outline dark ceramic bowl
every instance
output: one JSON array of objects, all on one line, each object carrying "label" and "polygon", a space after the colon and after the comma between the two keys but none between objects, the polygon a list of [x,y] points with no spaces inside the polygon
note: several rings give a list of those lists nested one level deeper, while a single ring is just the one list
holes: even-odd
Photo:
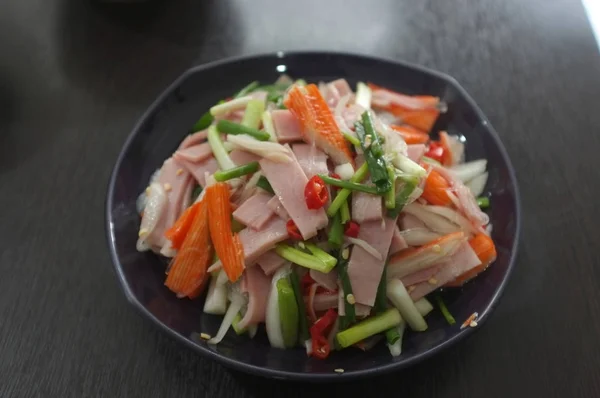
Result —
[{"label": "dark ceramic bowl", "polygon": [[[356,55],[335,53],[280,53],[232,59],[192,68],[176,80],[147,110],[127,140],[115,166],[109,185],[106,206],[106,220],[109,247],[120,284],[128,300],[141,314],[166,333],[202,355],[238,370],[266,377],[316,381],[339,380],[396,371],[429,357],[469,335],[477,328],[460,329],[460,324],[475,311],[480,314],[479,325],[489,317],[499,298],[514,265],[520,226],[519,196],[514,171],[504,148],[488,120],[467,93],[449,76],[420,67],[399,62]],[[449,104],[449,111],[438,120],[435,130],[444,129],[452,133],[461,133],[467,138],[466,159],[487,158],[489,175],[486,191],[490,194],[492,206],[489,213],[493,227],[493,238],[497,246],[498,258],[491,268],[458,291],[444,292],[446,303],[457,321],[457,325],[449,326],[437,310],[427,316],[429,330],[423,333],[406,333],[401,356],[392,359],[384,343],[367,352],[351,349],[335,353],[324,361],[308,358],[303,349],[283,350],[270,348],[263,330],[254,340],[229,335],[218,347],[209,346],[197,337],[200,331],[215,335],[222,317],[202,314],[202,300],[179,300],[163,285],[165,262],[151,253],[138,253],[135,248],[139,223],[135,204],[137,196],[146,186],[150,176],[175,149],[201,114],[220,99],[227,97],[251,81],[273,82],[281,72],[310,81],[325,81],[344,77],[354,86],[358,80],[369,81],[406,93],[437,95]],[[344,368],[344,374],[333,373],[335,368]]]}]

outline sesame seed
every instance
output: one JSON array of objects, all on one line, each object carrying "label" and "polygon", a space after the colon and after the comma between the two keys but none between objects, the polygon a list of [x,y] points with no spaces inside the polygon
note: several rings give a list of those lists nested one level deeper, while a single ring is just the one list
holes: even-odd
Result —
[{"label": "sesame seed", "polygon": [[334,372],[342,374],[340,373],[344,373],[344,369],[340,368],[336,368],[335,370],[334,368]]},{"label": "sesame seed", "polygon": [[211,335],[210,335],[206,333],[201,333],[200,336],[202,339],[207,340],[211,339]]},{"label": "sesame seed", "polygon": [[478,313],[476,312],[475,312],[469,316],[463,323],[460,328],[461,330],[468,326],[474,327],[477,326]]},{"label": "sesame seed", "polygon": [[471,321],[469,325],[469,326],[473,328],[477,326],[478,325],[477,321]]},{"label": "sesame seed", "polygon": [[415,290],[416,288],[416,286],[412,285],[408,287],[408,291],[409,293]]},{"label": "sesame seed", "polygon": [[437,285],[438,282],[437,279],[433,278],[430,278],[428,281],[429,284],[433,285]]},{"label": "sesame seed", "polygon": [[343,259],[347,260],[349,258],[349,254],[350,252],[349,248],[346,247],[342,252],[342,255]]},{"label": "sesame seed", "polygon": [[177,174],[178,176],[182,174],[183,174],[183,169],[179,168],[176,172],[176,176]]},{"label": "sesame seed", "polygon": [[164,190],[167,192],[171,190],[172,188],[171,184],[167,183],[165,183],[164,186]]},{"label": "sesame seed", "polygon": [[354,305],[356,302],[354,295],[350,293],[346,297],[347,302],[352,305]]},{"label": "sesame seed", "polygon": [[440,253],[441,251],[442,250],[440,245],[437,244],[432,247],[432,251],[436,253]]},{"label": "sesame seed", "polygon": [[307,248],[306,247],[304,243],[305,242],[298,242],[298,246],[303,249]]},{"label": "sesame seed", "polygon": [[147,187],[145,191],[146,195],[150,195],[151,190],[150,187]]},{"label": "sesame seed", "polygon": [[147,234],[148,232],[149,231],[145,228],[144,228],[140,229],[140,230],[138,234],[139,237],[141,237]]}]

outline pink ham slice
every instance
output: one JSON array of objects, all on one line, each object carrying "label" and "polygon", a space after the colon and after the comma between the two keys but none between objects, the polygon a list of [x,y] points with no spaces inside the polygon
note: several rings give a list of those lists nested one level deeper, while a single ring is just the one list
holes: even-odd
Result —
[{"label": "pink ham slice", "polygon": [[327,165],[327,155],[315,146],[307,144],[293,144],[292,149],[297,160],[308,179],[312,178],[314,175],[321,174],[327,175],[329,172]]},{"label": "pink ham slice", "polygon": [[271,114],[275,131],[279,142],[282,143],[287,143],[295,141],[300,141],[304,138],[298,121],[294,115],[288,110],[273,110]]},{"label": "pink ham slice", "polygon": [[409,275],[402,277],[401,280],[404,285],[408,287],[415,285],[419,283],[428,281],[435,276],[436,273],[440,270],[442,266],[438,264],[428,268],[421,270]]},{"label": "pink ham slice", "polygon": [[267,305],[266,306],[271,279],[265,275],[260,267],[248,267],[245,272],[246,287],[249,298],[247,310],[239,324],[239,328],[245,328],[250,325],[254,325],[265,321],[265,313]]},{"label": "pink ham slice", "polygon": [[185,190],[182,196],[181,208],[182,212],[186,209],[192,204],[191,202],[191,198],[193,191],[194,186],[193,179],[190,174],[187,183]]},{"label": "pink ham slice", "polygon": [[335,107],[338,103],[341,98],[349,94],[353,93],[349,85],[345,79],[338,79],[327,84],[321,87],[321,92],[325,100],[330,107]]},{"label": "pink ham slice", "polygon": [[243,165],[260,160],[262,158],[255,154],[245,151],[237,149],[234,149],[229,155],[232,160],[235,164],[239,166]]},{"label": "pink ham slice", "polygon": [[191,162],[187,160],[180,160],[181,165],[195,178],[199,185],[204,186],[206,185],[205,176],[205,171],[212,175],[219,169],[217,162],[214,157],[210,157],[204,161],[197,163]]},{"label": "pink ham slice", "polygon": [[290,216],[298,228],[302,236],[306,240],[315,236],[318,230],[328,225],[328,219],[324,209],[312,210],[307,208],[304,196],[304,190],[308,180],[296,158],[293,155],[291,161],[284,163],[278,163],[264,158],[259,161],[263,173],[270,183],[275,193]]},{"label": "pink ham slice", "polygon": [[261,255],[255,262],[262,268],[263,272],[267,275],[272,275],[284,264],[286,260],[281,257],[273,251],[268,251]]},{"label": "pink ham slice", "polygon": [[365,241],[381,254],[382,260],[377,259],[370,254],[358,245],[354,245],[348,265],[348,273],[353,292],[356,302],[370,306],[374,305],[376,295],[390,246],[396,223],[395,219],[384,218],[385,224],[382,229],[382,221],[372,221],[361,224],[358,238]]},{"label": "pink ham slice", "polygon": [[203,161],[208,158],[212,156],[212,149],[208,143],[201,143],[201,144],[190,146],[184,149],[180,149],[176,151],[173,157],[178,161],[185,160],[196,163]]},{"label": "pink ham slice", "polygon": [[423,144],[410,144],[412,145],[407,145],[407,156],[413,161],[418,163],[423,155],[424,155],[426,150],[426,146]]},{"label": "pink ham slice", "polygon": [[270,194],[259,192],[248,199],[232,213],[234,219],[247,226],[256,230],[260,230],[275,213],[266,205],[272,197]]},{"label": "pink ham slice", "polygon": [[182,167],[180,163],[173,158],[169,158],[164,162],[159,174],[157,182],[164,188],[167,195],[167,203],[166,208],[161,217],[157,225],[148,238],[148,243],[154,246],[162,248],[167,242],[164,236],[164,232],[173,225],[181,213],[182,209],[183,196],[187,190],[190,180],[190,175],[186,172],[178,172]]},{"label": "pink ham slice", "polygon": [[205,129],[189,135],[186,137],[184,139],[181,143],[178,149],[180,150],[188,148],[202,143],[206,141],[207,139],[207,134],[208,130],[206,129]]},{"label": "pink ham slice", "polygon": [[[337,292],[333,294],[319,294],[315,295],[313,302],[313,307],[315,312],[326,311],[331,308],[337,308],[339,304],[338,296]],[[306,305],[308,305],[308,297],[305,297],[304,300]]]},{"label": "pink ham slice", "polygon": [[421,298],[449,282],[455,279],[462,274],[481,264],[481,262],[471,247],[468,242],[464,242],[454,254],[446,261],[438,265],[440,270],[426,281],[416,284],[414,288],[408,287],[411,298],[415,301]]},{"label": "pink ham slice", "polygon": [[285,221],[277,217],[273,217],[266,223],[260,231],[256,231],[250,228],[247,228],[239,232],[239,236],[244,250],[245,261],[247,266],[253,264],[261,255],[275,247],[275,244],[280,242],[288,238],[288,234]]},{"label": "pink ham slice", "polygon": [[392,240],[389,251],[389,255],[392,255],[398,252],[407,248],[408,248],[408,245],[403,237],[400,232],[400,230],[396,224],[393,235]]},{"label": "pink ham slice", "polygon": [[328,273],[324,273],[311,269],[309,269],[310,275],[313,280],[323,287],[334,292],[337,288],[337,283],[338,277],[337,273],[334,269]]},{"label": "pink ham slice", "polygon": [[281,218],[287,221],[291,218],[290,217],[277,196],[273,196],[271,200],[267,203],[267,206]]},{"label": "pink ham slice", "polygon": [[381,220],[383,216],[382,199],[380,196],[370,194],[362,192],[352,192],[352,219],[360,224],[369,221]]}]

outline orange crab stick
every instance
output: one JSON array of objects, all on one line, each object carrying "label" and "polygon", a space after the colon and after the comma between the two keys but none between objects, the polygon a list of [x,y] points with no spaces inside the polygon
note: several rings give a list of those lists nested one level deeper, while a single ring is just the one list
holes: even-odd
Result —
[{"label": "orange crab stick", "polygon": [[317,146],[330,156],[336,164],[353,163],[353,158],[348,144],[340,131],[332,113],[316,85],[310,84],[306,86],[295,86],[289,91],[284,103],[286,106],[299,121],[306,141],[309,143],[315,142]]},{"label": "orange crab stick", "polygon": [[[441,104],[439,97],[419,95],[417,96],[410,96],[395,92],[371,83],[368,83],[373,93],[373,106],[383,109],[402,119],[403,123],[410,125],[426,132],[430,131],[440,113],[439,108]],[[376,98],[379,92],[385,100],[378,107]]]},{"label": "orange crab stick", "polygon": [[237,281],[243,273],[245,267],[243,247],[239,238],[238,234],[232,233],[230,194],[229,184],[225,183],[217,183],[206,188],[206,198],[208,207],[210,235],[217,254],[222,264],[224,270],[229,280],[233,282]]},{"label": "orange crab stick", "polygon": [[187,234],[190,229],[198,210],[200,206],[200,203],[196,203],[185,210],[183,214],[179,218],[172,227],[165,232],[165,237],[171,241],[171,244],[174,249],[180,249]]},{"label": "orange crab stick", "polygon": [[400,278],[436,264],[455,253],[460,246],[467,238],[463,232],[455,232],[443,236],[421,247],[404,250],[393,256],[389,259],[387,271],[388,279],[395,278]]},{"label": "orange crab stick", "polygon": [[452,204],[452,201],[448,195],[448,189],[450,189],[450,185],[446,179],[436,170],[431,170],[425,182],[423,189],[423,193],[421,197],[425,199],[429,203],[433,205],[448,206]]},{"label": "orange crab stick", "polygon": [[205,201],[200,201],[197,208],[188,232],[185,237],[178,252],[173,261],[165,283],[166,286],[180,297],[188,297],[193,298],[198,295],[205,284],[208,264],[213,257],[209,234],[208,215],[208,210]]},{"label": "orange crab stick", "polygon": [[481,264],[464,273],[454,280],[446,284],[446,286],[453,287],[459,287],[483,271],[496,259],[497,253],[493,240],[486,234],[481,233],[473,237],[469,242],[469,244],[476,254],[481,262]]},{"label": "orange crab stick", "polygon": [[429,135],[426,133],[414,127],[407,125],[391,125],[390,127],[396,132],[400,134],[404,140],[408,145],[417,144],[426,144],[429,140]]}]

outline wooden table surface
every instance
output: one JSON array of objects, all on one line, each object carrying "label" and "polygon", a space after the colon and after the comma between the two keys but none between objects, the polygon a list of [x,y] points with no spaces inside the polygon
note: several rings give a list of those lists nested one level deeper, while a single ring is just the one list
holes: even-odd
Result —
[{"label": "wooden table surface", "polygon": [[[597,154],[600,147],[600,55],[582,5],[578,1],[504,0],[380,0],[374,1],[310,0],[295,2],[256,0],[164,0],[136,6],[100,5],[91,0],[5,1],[0,12],[0,271],[0,397],[68,397],[309,396],[395,395],[401,397],[600,397],[600,262],[595,252],[600,236],[598,202],[600,196]],[[104,235],[104,201],[108,177],[119,150],[137,118],[167,85],[191,65],[241,54],[299,49],[339,50],[384,56],[418,63],[454,75],[474,97],[499,132],[515,165],[521,189],[524,219],[521,247],[515,271],[496,312],[474,337],[417,366],[397,374],[343,385],[317,386],[268,381],[232,373],[177,344],[133,312],[120,292],[110,261]]]}]

